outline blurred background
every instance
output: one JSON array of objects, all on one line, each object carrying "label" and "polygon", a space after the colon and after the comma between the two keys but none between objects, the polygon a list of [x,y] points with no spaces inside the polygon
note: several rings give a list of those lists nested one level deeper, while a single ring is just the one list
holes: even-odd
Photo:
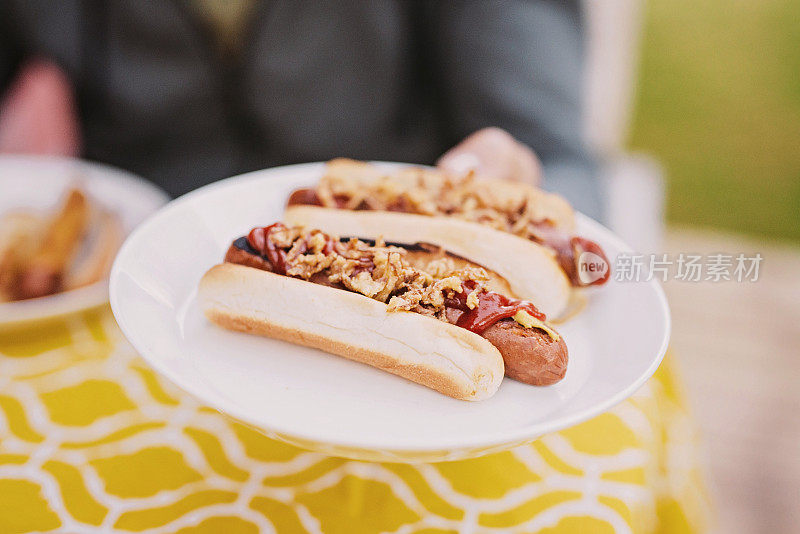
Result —
[{"label": "blurred background", "polygon": [[[800,280],[800,90],[800,3],[792,0],[728,1],[651,0],[637,16],[641,17],[640,51],[630,125],[623,145],[629,150],[653,155],[664,172],[666,229],[663,242],[665,253],[760,252],[764,257],[761,280],[753,284],[666,282],[673,315],[673,346],[682,366],[688,395],[700,430],[722,532],[790,532],[800,519],[800,448],[800,394],[797,387],[800,376]],[[639,9],[631,2],[617,2],[618,9]]]},{"label": "blurred background", "polygon": [[642,45],[637,99],[628,146],[634,150],[643,150],[657,155],[668,177],[667,219],[673,223],[719,228],[771,241],[800,242],[800,35],[800,3],[789,0],[745,1],[726,2],[715,0],[702,2],[653,0],[648,3]]},{"label": "blurred background", "polygon": [[[665,283],[673,314],[673,347],[702,440],[702,452],[719,519],[719,532],[789,532],[800,522],[800,3],[797,0],[604,0],[584,3],[587,63],[582,93],[587,117],[582,126],[591,151],[598,155],[599,173],[607,187],[606,222],[641,253],[760,255],[764,258],[758,282],[678,282]],[[148,165],[164,163],[160,171],[167,177],[181,167],[159,153],[163,143],[137,130],[118,135],[115,122],[129,106],[163,88],[142,81],[123,71],[103,82],[119,82],[127,101],[88,100],[100,110],[101,128],[83,133],[97,152],[88,154],[98,160],[103,150],[126,143],[149,156],[131,170],[148,176]],[[189,142],[175,160],[189,153],[197,160],[190,163],[209,177],[219,178],[229,173],[236,152],[231,136],[221,129],[221,142],[211,141],[212,131],[199,118],[189,122],[194,149]],[[203,107],[202,94],[180,91],[214,73],[197,75],[181,63],[168,64],[172,55],[163,53],[163,63],[143,63],[158,73],[177,73],[175,86],[159,97],[181,110],[185,101]],[[275,160],[248,160],[243,171],[271,164],[338,156],[373,157],[376,151],[362,154],[330,144],[275,156]],[[261,131],[238,114],[242,145],[265,158],[274,156],[253,141]],[[154,39],[165,51],[183,43],[172,25]],[[225,12],[214,19],[227,20],[225,14],[247,2],[194,2]],[[267,66],[272,76],[287,73],[292,82],[291,58]],[[43,26],[66,27],[71,22],[43,9]],[[144,131],[155,124],[146,105],[133,124]],[[420,153],[419,162],[447,147],[409,147],[405,154]],[[441,143],[453,143],[474,129],[465,124]],[[355,119],[355,134],[368,141],[377,137]],[[286,137],[302,146],[324,135]],[[261,86],[249,87],[258,112]],[[129,168],[124,151],[111,164]],[[162,125],[168,139],[173,115]],[[390,152],[378,152],[385,159],[400,159]],[[94,42],[68,43],[74,50]],[[352,118],[343,110],[331,120]],[[220,147],[200,154],[195,147]],[[137,48],[122,51],[134,55],[142,51]],[[70,148],[77,150],[73,131]]]}]

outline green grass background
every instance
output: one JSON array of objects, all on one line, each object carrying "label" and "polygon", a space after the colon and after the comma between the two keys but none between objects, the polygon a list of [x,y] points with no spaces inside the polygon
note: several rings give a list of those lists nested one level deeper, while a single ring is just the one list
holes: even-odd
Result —
[{"label": "green grass background", "polygon": [[750,234],[800,241],[800,0],[650,0],[648,4],[634,118],[629,147],[654,154],[666,168],[668,193],[667,220],[674,222],[717,227]]}]

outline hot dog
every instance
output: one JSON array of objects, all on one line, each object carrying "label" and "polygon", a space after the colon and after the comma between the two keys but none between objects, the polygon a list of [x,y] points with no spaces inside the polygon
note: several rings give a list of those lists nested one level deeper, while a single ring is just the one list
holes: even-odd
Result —
[{"label": "hot dog", "polygon": [[[409,168],[388,172],[370,164],[338,158],[328,163],[325,176],[316,187],[297,190],[290,196],[284,219],[292,224],[324,227],[343,234],[370,236],[369,228],[390,240],[402,237],[435,243],[488,265],[495,259],[510,272],[503,272],[517,295],[534,300],[549,315],[558,317],[567,306],[571,288],[605,284],[610,275],[610,268],[600,275],[581,272],[581,254],[589,251],[608,267],[608,261],[600,246],[590,240],[574,235],[574,213],[568,203],[561,197],[522,183],[499,180],[476,180],[469,177],[453,177],[437,170]],[[514,255],[520,263],[530,267],[526,269],[508,261],[508,255]]]},{"label": "hot dog", "polygon": [[88,223],[90,209],[88,199],[79,189],[73,189],[68,194],[61,210],[53,218],[46,230],[39,246],[27,263],[26,269],[22,272],[17,283],[18,299],[38,297],[52,294],[60,291],[63,286],[64,271],[78,249],[82,237],[85,233]]},{"label": "hot dog", "polygon": [[568,356],[565,341],[545,321],[545,316],[530,302],[509,298],[496,291],[508,286],[501,276],[437,247],[421,244],[400,244],[350,238],[339,239],[318,230],[310,230],[278,224],[252,230],[247,236],[236,239],[227,251],[224,264],[213,267],[201,280],[199,293],[204,312],[210,320],[226,328],[257,333],[321,349],[383,369],[459,399],[478,400],[493,395],[504,374],[529,384],[544,385],[555,383],[565,375]]},{"label": "hot dog", "polygon": [[67,190],[60,207],[55,213],[44,215],[25,210],[5,214],[0,220],[0,302],[42,297],[88,285],[101,279],[107,274],[118,248],[124,237],[122,225],[117,215],[96,204],[78,187]]}]

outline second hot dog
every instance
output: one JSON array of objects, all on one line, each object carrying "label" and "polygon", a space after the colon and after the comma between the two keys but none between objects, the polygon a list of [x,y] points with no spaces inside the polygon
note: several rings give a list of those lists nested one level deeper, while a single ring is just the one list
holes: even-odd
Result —
[{"label": "second hot dog", "polygon": [[391,310],[416,312],[465,329],[488,340],[502,355],[507,376],[528,384],[547,385],[560,381],[566,372],[568,353],[564,340],[544,322],[545,318],[532,303],[507,297],[509,285],[503,278],[465,259],[427,245],[392,244],[347,238],[337,239],[322,232],[288,228],[279,223],[269,227],[253,229],[248,236],[235,240],[226,254],[225,261],[261,270],[302,279],[317,284],[358,293],[385,303]]}]

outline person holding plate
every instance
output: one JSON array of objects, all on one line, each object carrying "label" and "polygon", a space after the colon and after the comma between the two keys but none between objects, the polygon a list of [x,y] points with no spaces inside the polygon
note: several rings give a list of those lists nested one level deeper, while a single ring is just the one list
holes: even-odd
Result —
[{"label": "person holding plate", "polygon": [[[424,2],[420,1],[324,2],[178,0],[161,2],[75,1],[54,6],[37,1],[8,0],[0,5],[0,152],[76,156],[108,163],[138,173],[176,196],[231,175],[274,166],[339,157],[434,164],[455,172],[474,170],[477,176],[521,180],[561,193],[580,211],[602,221],[606,192],[596,173],[597,162],[582,140],[582,20],[579,2]],[[682,400],[667,366],[634,397],[592,420],[511,449],[453,462],[359,461],[339,457],[336,450],[307,450],[311,443],[284,443],[204,406],[154,373],[125,341],[107,309],[13,334],[0,332],[0,361],[7,381],[0,402],[6,425],[0,425],[0,495],[13,496],[14,507],[0,507],[0,530],[219,532],[475,532],[479,531],[612,532],[702,531],[708,504],[694,464],[680,465],[675,459],[690,457],[693,445]],[[386,460],[376,451],[363,458]]]}]

